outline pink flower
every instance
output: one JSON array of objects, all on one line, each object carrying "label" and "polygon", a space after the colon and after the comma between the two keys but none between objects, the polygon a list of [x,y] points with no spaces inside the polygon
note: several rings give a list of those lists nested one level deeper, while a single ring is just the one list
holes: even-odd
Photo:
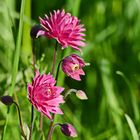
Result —
[{"label": "pink flower", "polygon": [[33,80],[32,85],[30,84],[28,84],[28,97],[33,106],[40,112],[41,112],[45,115],[50,119],[52,119],[50,112],[56,114],[63,114],[63,113],[59,107],[60,102],[61,103],[64,103],[63,96],[59,94],[64,90],[64,88],[56,86],[55,85],[56,81],[55,80],[51,74],[45,75],[47,74],[40,75],[39,71],[38,73],[37,71],[35,77]]},{"label": "pink flower", "polygon": [[62,60],[62,69],[65,74],[76,80],[80,81],[81,79],[80,80],[80,75],[85,75],[84,71],[82,69],[85,65],[85,64],[84,60],[77,55],[75,54],[71,54],[71,55],[67,57]]},{"label": "pink flower", "polygon": [[75,129],[71,124],[67,123],[63,124],[60,124],[62,133],[67,136],[73,137],[77,137],[77,133]]},{"label": "pink flower", "polygon": [[85,43],[82,41],[86,40],[82,37],[86,35],[85,34],[81,32],[85,31],[84,25],[80,24],[80,20],[78,20],[78,18],[74,16],[70,16],[72,15],[69,13],[65,13],[65,11],[64,10],[60,11],[60,10],[55,11],[54,9],[54,14],[50,13],[50,17],[49,18],[46,14],[44,19],[40,18],[40,22],[44,30],[40,30],[37,35],[37,37],[41,35],[47,36],[49,38],[53,38],[57,40],[58,42],[62,47],[62,48],[66,48],[66,47],[70,46],[75,49],[79,51],[81,51],[82,50],[78,47],[82,47],[85,46]]}]

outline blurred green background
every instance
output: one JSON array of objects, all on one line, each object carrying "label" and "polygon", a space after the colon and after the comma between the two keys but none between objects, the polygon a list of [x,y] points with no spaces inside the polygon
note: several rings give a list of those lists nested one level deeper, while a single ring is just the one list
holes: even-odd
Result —
[{"label": "blurred green background", "polygon": [[[32,51],[31,53],[32,42],[30,36],[30,30],[32,25],[40,23],[39,22],[38,16],[44,17],[44,14],[57,9],[64,9],[69,12],[78,17],[85,26],[86,30],[86,40],[87,46],[83,50],[83,59],[91,65],[85,68],[86,75],[83,77],[81,82],[74,81],[68,77],[65,77],[61,71],[58,83],[59,86],[65,86],[66,89],[72,88],[85,90],[89,100],[84,101],[78,100],[73,93],[68,99],[66,103],[60,107],[64,110],[64,115],[57,115],[56,121],[63,122],[68,122],[73,124],[78,132],[78,137],[74,140],[139,140],[140,124],[140,44],[140,0],[50,0],[25,0],[25,6],[23,20],[21,14],[20,16],[21,1],[17,0],[0,0],[0,96],[10,93],[19,104],[21,109],[22,119],[29,127],[30,121],[30,104],[27,98],[27,83],[30,82],[33,76],[32,59]],[[7,107],[0,103],[0,138],[2,137],[2,133],[6,122],[7,122],[4,140],[21,140],[18,118],[15,106],[10,106],[10,112],[7,118]],[[35,41],[35,45],[37,60],[37,66],[40,70],[42,72],[48,73],[50,69],[54,44],[54,40],[49,40],[42,37]],[[49,120],[44,117],[44,134],[40,133],[39,128],[39,113],[35,110],[35,121],[33,137],[34,140],[42,140],[45,134],[45,137],[48,130]],[[61,133],[59,128],[56,128],[53,136],[53,140],[63,140],[72,139],[65,136]],[[58,51],[58,62],[60,57],[69,54],[74,51],[69,47],[62,52],[60,48]],[[19,30],[21,34],[18,34],[19,28],[19,18],[23,24],[23,30]],[[16,73],[15,68],[18,65],[18,70],[14,86],[13,77]],[[14,61],[18,60],[18,54],[19,52],[19,63]],[[16,52],[16,48],[20,48],[17,53]],[[13,90],[10,88],[13,82]]]}]

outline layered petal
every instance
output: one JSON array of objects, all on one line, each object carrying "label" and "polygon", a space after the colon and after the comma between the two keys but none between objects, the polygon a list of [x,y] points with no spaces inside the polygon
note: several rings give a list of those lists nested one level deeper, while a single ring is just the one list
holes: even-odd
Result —
[{"label": "layered petal", "polygon": [[59,107],[60,104],[63,103],[64,103],[63,96],[62,97],[61,93],[64,89],[63,87],[55,86],[56,81],[55,81],[54,77],[50,74],[44,74],[40,75],[39,71],[37,71],[34,79],[33,80],[32,84],[28,84],[27,88],[28,90],[28,96],[29,100],[36,109],[40,112],[41,112],[50,119],[52,119],[50,112],[51,113],[59,114],[63,114],[63,113]]},{"label": "layered petal", "polygon": [[83,71],[83,67],[85,67],[85,63],[83,59],[77,55],[75,54],[71,54],[71,55],[66,57],[66,58],[63,59],[62,64],[62,69],[64,73],[68,76],[69,76],[74,79],[78,81],[79,81],[81,80],[80,75],[85,75],[85,72]]},{"label": "layered petal", "polygon": [[58,42],[62,47],[62,48],[66,48],[66,47],[70,46],[75,49],[79,51],[81,51],[80,47],[82,47],[86,45],[84,42],[85,39],[83,37],[86,35],[83,33],[85,30],[84,25],[80,24],[80,20],[78,20],[78,18],[74,16],[70,16],[72,15],[69,13],[65,13],[65,11],[64,10],[60,11],[60,10],[55,11],[55,9],[53,13],[50,13],[50,16],[46,15],[45,14],[45,18],[38,18],[40,19],[40,23],[43,28],[43,30],[38,31],[37,36],[38,37],[43,35],[49,38],[53,38],[57,40]]}]

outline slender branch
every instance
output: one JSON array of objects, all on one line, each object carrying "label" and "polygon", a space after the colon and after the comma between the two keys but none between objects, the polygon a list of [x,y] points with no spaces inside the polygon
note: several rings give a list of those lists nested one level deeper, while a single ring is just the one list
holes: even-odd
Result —
[{"label": "slender branch", "polygon": [[[52,114],[52,120],[50,124],[49,129],[47,136],[47,139],[45,140],[51,140],[52,133],[53,125],[55,117],[55,114]],[[51,73],[54,74],[54,70],[56,65],[56,61],[57,51],[57,47],[58,43],[56,41],[56,44],[54,50],[53,60],[52,69]],[[59,68],[61,63],[59,63],[57,69],[56,80],[57,80],[59,71]],[[56,82],[57,82],[57,81],[56,81]]]},{"label": "slender branch", "polygon": [[57,51],[57,46],[58,44],[57,41],[54,49],[53,60],[53,61],[51,73],[54,74],[55,67],[56,63]]},{"label": "slender branch", "polygon": [[21,133],[25,140],[27,140],[27,138],[24,132],[23,128],[23,124],[22,123],[20,110],[18,104],[16,102],[12,102],[16,105],[18,111],[19,119],[21,131]]}]

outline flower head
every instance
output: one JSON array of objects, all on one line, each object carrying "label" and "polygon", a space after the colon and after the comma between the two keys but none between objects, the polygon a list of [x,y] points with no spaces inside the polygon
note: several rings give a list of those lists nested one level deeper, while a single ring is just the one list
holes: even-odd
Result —
[{"label": "flower head", "polygon": [[40,75],[39,71],[38,73],[37,71],[35,77],[33,80],[32,85],[30,84],[28,84],[28,97],[30,101],[33,105],[38,111],[43,113],[45,115],[50,119],[52,119],[50,112],[54,113],[55,114],[63,114],[63,113],[59,107],[60,102],[61,103],[64,103],[63,96],[59,94],[64,90],[64,88],[56,86],[55,85],[55,80],[51,74],[45,75],[47,74]]},{"label": "flower head", "polygon": [[61,130],[64,135],[72,137],[77,137],[77,133],[75,129],[71,124],[67,123],[63,124],[61,124]]},{"label": "flower head", "polygon": [[62,69],[65,74],[76,80],[80,81],[81,79],[80,80],[80,75],[85,75],[84,71],[82,69],[85,65],[85,64],[84,60],[77,55],[75,54],[70,54],[72,55],[68,56],[62,60]]},{"label": "flower head", "polygon": [[60,11],[60,10],[55,11],[54,9],[54,13],[50,13],[50,17],[49,18],[46,14],[44,19],[40,18],[40,22],[44,30],[40,30],[38,33],[38,36],[43,35],[48,37],[49,38],[53,38],[57,40],[58,42],[62,47],[62,48],[66,48],[66,47],[70,46],[75,49],[79,51],[81,51],[82,50],[78,47],[82,47],[86,45],[85,44],[83,41],[86,39],[82,38],[86,35],[82,32],[85,31],[84,25],[80,24],[80,20],[78,20],[78,18],[74,16],[70,16],[72,15],[69,13],[65,13],[65,11],[64,10]]}]

